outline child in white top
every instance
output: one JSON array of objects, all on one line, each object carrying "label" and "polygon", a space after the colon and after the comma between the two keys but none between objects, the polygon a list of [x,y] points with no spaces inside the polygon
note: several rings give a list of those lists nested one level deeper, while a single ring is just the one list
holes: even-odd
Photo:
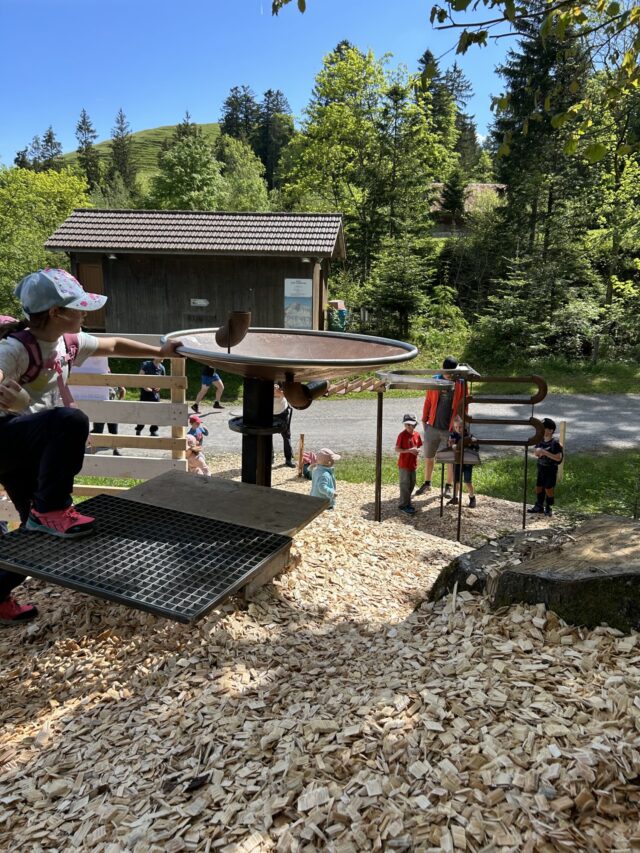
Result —
[{"label": "child in white top", "polygon": [[[69,539],[92,534],[95,528],[95,519],[81,514],[72,505],[71,493],[75,476],[82,468],[89,427],[88,418],[73,403],[66,384],[71,362],[81,364],[88,356],[167,357],[175,354],[176,342],[167,342],[160,348],[117,337],[95,337],[80,330],[87,313],[104,307],[107,296],[86,292],[74,277],[64,270],[46,269],[26,276],[16,287],[15,294],[22,305],[27,321],[0,322],[0,481],[20,514],[22,524],[27,529]],[[13,624],[33,618],[37,612],[35,607],[18,605],[9,592],[25,578],[13,573],[0,571],[0,622]],[[26,332],[29,345],[14,335]]]}]

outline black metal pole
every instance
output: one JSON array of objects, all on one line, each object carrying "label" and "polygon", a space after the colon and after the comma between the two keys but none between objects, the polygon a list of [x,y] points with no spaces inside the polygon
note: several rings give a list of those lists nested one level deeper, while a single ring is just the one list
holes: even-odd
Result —
[{"label": "black metal pole", "polygon": [[377,412],[376,435],[375,479],[375,490],[374,517],[377,522],[381,522],[381,502],[382,458],[382,436],[383,414],[383,392],[378,391],[377,396]]},{"label": "black metal pole", "polygon": [[[264,434],[243,434],[242,443],[242,482],[271,487],[272,449],[272,434],[268,432]],[[271,380],[245,378],[243,397],[243,421],[246,427],[265,428],[273,428],[273,412],[274,386]]]},{"label": "black metal pole", "polygon": [[[457,540],[459,543],[461,536],[462,498],[463,488],[463,476],[464,456],[467,409],[466,403],[467,393],[467,380],[463,377],[463,400],[462,423],[462,435],[460,459],[459,467],[458,471],[459,477],[458,487],[459,491],[458,517],[457,526]],[[456,486],[455,481],[455,467],[456,463],[454,461],[454,483],[453,485],[454,495]]]},{"label": "black metal pole", "polygon": [[522,529],[525,530],[526,528],[526,515],[527,501],[528,479],[528,445],[525,444],[524,449],[525,458],[524,461],[524,481],[523,504]]}]

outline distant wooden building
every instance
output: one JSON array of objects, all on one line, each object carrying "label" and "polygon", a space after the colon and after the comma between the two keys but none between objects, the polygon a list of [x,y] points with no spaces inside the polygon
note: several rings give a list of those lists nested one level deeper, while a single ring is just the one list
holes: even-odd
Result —
[{"label": "distant wooden building", "polygon": [[[442,194],[445,183],[432,183],[435,196],[431,209],[435,224],[431,230],[431,236],[440,238],[457,237],[463,236],[467,231],[464,221],[455,221],[451,213],[442,208]],[[494,200],[502,200],[508,187],[504,184],[494,183],[468,183],[465,188],[465,214],[473,213],[481,204],[484,198],[490,198]]]},{"label": "distant wooden building", "polygon": [[251,310],[253,326],[322,329],[327,298],[327,280],[330,261],[346,257],[342,220],[340,214],[290,213],[226,213],[216,212],[76,209],[48,240],[45,248],[68,253],[72,270],[88,291],[105,293],[109,298],[104,309],[87,316],[88,328],[116,333],[162,333],[174,330],[222,325],[230,310]]}]

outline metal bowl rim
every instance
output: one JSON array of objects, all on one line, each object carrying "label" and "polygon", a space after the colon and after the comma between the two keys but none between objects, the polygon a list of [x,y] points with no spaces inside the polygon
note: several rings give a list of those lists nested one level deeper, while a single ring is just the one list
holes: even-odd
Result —
[{"label": "metal bowl rim", "polygon": [[[380,337],[358,334],[316,330],[286,329],[267,327],[250,327],[247,333],[272,333],[292,335],[313,336],[342,339],[346,338],[381,345],[394,346],[405,351],[397,356],[382,356],[363,359],[287,359],[282,358],[249,356],[225,352],[213,353],[208,357],[215,359],[220,356],[218,360],[222,363],[265,365],[282,367],[291,366],[313,367],[314,366],[355,367],[406,361],[418,355],[418,349],[414,345],[399,341]],[[215,333],[219,327],[188,329],[169,332],[161,337],[162,344],[182,335]],[[194,356],[201,355],[202,351],[185,345],[178,348],[178,352]]]}]

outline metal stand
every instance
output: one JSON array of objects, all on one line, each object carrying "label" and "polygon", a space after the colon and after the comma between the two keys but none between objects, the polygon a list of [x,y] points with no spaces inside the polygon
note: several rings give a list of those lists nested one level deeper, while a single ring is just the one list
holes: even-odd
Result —
[{"label": "metal stand", "polygon": [[279,430],[274,426],[273,417],[274,386],[271,380],[256,379],[246,377],[244,381],[243,408],[242,468],[241,473],[242,482],[271,487],[271,479],[273,443],[272,435]]},{"label": "metal stand", "polygon": [[375,521],[381,522],[381,497],[382,463],[382,437],[383,415],[383,400],[384,396],[383,392],[377,392],[377,412],[376,435],[375,479],[375,488],[374,517]]}]

